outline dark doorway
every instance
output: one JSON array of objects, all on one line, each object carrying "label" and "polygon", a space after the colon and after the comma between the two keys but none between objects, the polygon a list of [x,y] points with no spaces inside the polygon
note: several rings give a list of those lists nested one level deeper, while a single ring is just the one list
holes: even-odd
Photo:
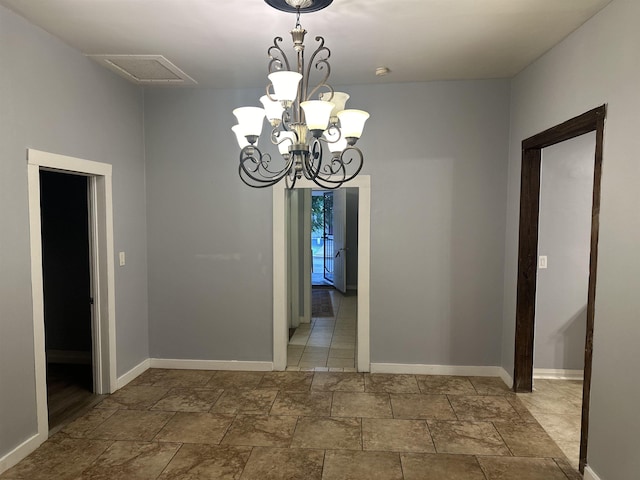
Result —
[{"label": "dark doorway", "polygon": [[90,404],[94,397],[92,347],[92,315],[89,220],[88,179],[84,176],[45,171],[40,171],[44,306],[45,334],[45,348],[47,363],[47,380],[49,427],[51,431],[71,419]]},{"label": "dark doorway", "polygon": [[542,149],[582,135],[591,132],[596,132],[596,142],[594,160],[594,176],[591,219],[591,230],[586,332],[584,362],[584,373],[580,454],[580,471],[583,472],[586,464],[593,339],[597,262],[600,200],[600,190],[602,167],[604,127],[607,106],[603,105],[527,139],[522,142],[522,158],[517,292],[514,373],[514,392],[531,392],[533,385],[533,361],[537,273],[538,235]]}]

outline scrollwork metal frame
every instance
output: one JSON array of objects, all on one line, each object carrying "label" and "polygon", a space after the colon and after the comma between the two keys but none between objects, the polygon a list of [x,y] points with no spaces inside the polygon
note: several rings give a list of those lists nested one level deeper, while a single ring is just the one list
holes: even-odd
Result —
[{"label": "scrollwork metal frame", "polygon": [[[334,118],[327,130],[333,130],[339,134],[330,141],[321,137],[319,133],[306,131],[303,139],[292,125],[304,125],[304,113],[301,107],[301,103],[313,98],[317,93],[319,99],[322,90],[331,94],[329,99],[333,98],[334,89],[328,82],[331,71],[329,60],[331,53],[322,36],[316,36],[315,40],[319,43],[305,69],[304,48],[304,38],[306,31],[300,26],[300,14],[298,10],[296,25],[291,33],[297,57],[297,72],[302,75],[296,100],[285,108],[280,121],[272,124],[271,141],[275,146],[287,140],[278,138],[280,132],[293,132],[297,142],[289,147],[289,153],[282,155],[284,163],[282,168],[273,169],[271,155],[263,152],[253,143],[243,148],[240,153],[239,176],[245,184],[257,188],[270,187],[285,178],[288,188],[293,188],[297,180],[303,176],[323,189],[335,189],[357,176],[363,167],[364,155],[359,148],[354,146],[355,139],[347,139],[348,145],[343,151],[332,154],[330,160],[325,159],[323,143],[332,143],[340,141],[342,134]],[[280,45],[283,39],[277,36],[266,52],[269,58],[268,69],[269,73],[286,70],[291,71],[289,59]],[[310,80],[313,72],[321,72],[322,76],[309,92]],[[266,86],[267,97],[274,100],[271,90],[272,84]]]}]

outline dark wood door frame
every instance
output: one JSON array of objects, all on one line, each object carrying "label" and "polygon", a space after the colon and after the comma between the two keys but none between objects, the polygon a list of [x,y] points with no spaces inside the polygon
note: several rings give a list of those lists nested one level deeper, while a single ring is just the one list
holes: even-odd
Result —
[{"label": "dark wood door frame", "polygon": [[522,157],[517,294],[515,348],[513,386],[514,392],[531,392],[533,385],[533,362],[537,268],[540,182],[541,178],[542,149],[593,131],[596,131],[595,162],[592,207],[590,263],[588,287],[582,414],[582,423],[580,453],[580,471],[583,472],[586,461],[591,378],[598,242],[604,123],[606,116],[606,105],[602,105],[581,115],[524,140],[522,144]]}]

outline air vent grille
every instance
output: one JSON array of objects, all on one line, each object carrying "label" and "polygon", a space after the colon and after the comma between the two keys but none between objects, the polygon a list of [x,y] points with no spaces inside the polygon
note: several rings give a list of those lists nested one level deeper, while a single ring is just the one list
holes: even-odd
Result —
[{"label": "air vent grille", "polygon": [[163,55],[86,55],[132,82],[138,84],[160,84],[191,85],[198,83],[188,75],[168,60]]}]

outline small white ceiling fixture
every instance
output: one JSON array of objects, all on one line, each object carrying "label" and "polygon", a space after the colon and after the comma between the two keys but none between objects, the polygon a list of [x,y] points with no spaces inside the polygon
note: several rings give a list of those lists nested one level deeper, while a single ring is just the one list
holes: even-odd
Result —
[{"label": "small white ceiling fixture", "polygon": [[197,82],[162,55],[86,55],[89,57],[130,81],[142,85],[158,84],[173,85],[192,85],[197,84]]}]

